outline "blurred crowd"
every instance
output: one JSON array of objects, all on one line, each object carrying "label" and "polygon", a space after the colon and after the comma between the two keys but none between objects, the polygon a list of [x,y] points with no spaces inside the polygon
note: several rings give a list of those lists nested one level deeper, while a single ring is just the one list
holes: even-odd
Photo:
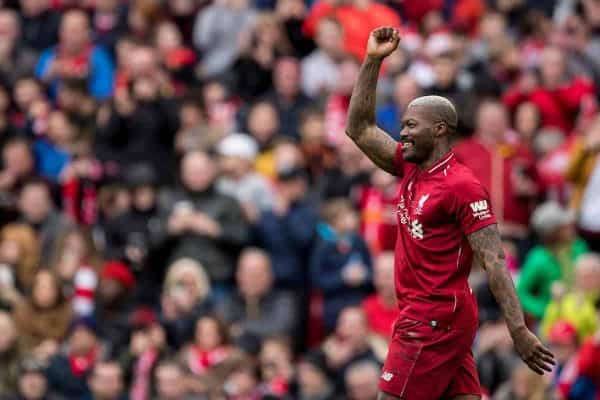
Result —
[{"label": "blurred crowd", "polygon": [[349,99],[371,30],[383,24],[398,27],[402,38],[399,49],[385,61],[378,85],[377,123],[397,140],[406,104],[419,95],[438,94],[451,98],[459,112],[460,136],[455,138],[454,151],[487,187],[503,238],[506,257],[529,323],[556,354],[558,363],[551,375],[537,376],[517,359],[498,306],[488,288],[485,272],[475,265],[470,281],[479,301],[480,330],[473,348],[485,397],[502,400],[596,400],[600,398],[600,19],[600,0],[0,0],[0,399],[192,400],[225,399],[373,400],[395,317],[394,252],[397,223],[397,178],[375,168],[344,134]]}]

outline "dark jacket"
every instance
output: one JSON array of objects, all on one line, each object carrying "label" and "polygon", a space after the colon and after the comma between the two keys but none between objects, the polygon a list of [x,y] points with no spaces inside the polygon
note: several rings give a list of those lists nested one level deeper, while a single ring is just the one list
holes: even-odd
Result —
[{"label": "dark jacket", "polygon": [[315,208],[308,202],[303,201],[292,204],[287,214],[280,216],[271,211],[264,212],[253,230],[253,239],[259,247],[263,248],[270,254],[272,266],[276,281],[277,287],[298,288],[305,285],[307,275],[306,266],[308,262],[311,244],[313,240],[318,217]]},{"label": "dark jacket", "polygon": [[102,161],[113,161],[118,163],[124,172],[131,165],[146,162],[151,164],[158,173],[162,184],[171,183],[175,178],[171,175],[176,169],[172,150],[174,137],[179,125],[177,106],[173,100],[162,98],[152,102],[139,103],[131,115],[125,116],[120,115],[113,107],[110,117],[107,123],[98,127],[97,134],[97,154]]},{"label": "dark jacket", "polygon": [[55,45],[58,41],[58,35],[60,20],[60,15],[53,11],[47,11],[35,17],[30,17],[23,15],[21,21],[22,41],[25,46],[30,47],[37,51],[41,51],[51,46]]},{"label": "dark jacket", "polygon": [[238,254],[241,248],[248,240],[248,229],[243,216],[241,208],[237,201],[231,197],[218,193],[212,186],[202,192],[196,192],[182,191],[174,193],[167,205],[167,211],[164,216],[165,222],[161,225],[166,228],[168,219],[177,203],[182,201],[186,201],[191,203],[195,212],[202,212],[220,224],[221,228],[220,237],[214,238],[193,233],[186,233],[176,236],[169,236],[173,243],[171,259],[176,260],[180,258],[189,257],[201,263],[206,270],[212,282],[225,282],[232,279]]},{"label": "dark jacket", "polygon": [[298,128],[300,125],[300,113],[310,105],[310,99],[302,93],[300,93],[290,102],[285,100],[275,92],[272,92],[265,96],[265,99],[273,104],[277,110],[279,116],[280,126],[279,132],[283,135],[298,140],[300,139],[300,134]]},{"label": "dark jacket", "polygon": [[178,349],[180,348],[194,338],[196,321],[202,317],[211,314],[213,309],[213,303],[207,299],[196,305],[190,314],[183,316],[171,321],[166,319],[162,316],[160,317],[160,321],[165,330],[168,344],[173,348]]},{"label": "dark jacket", "polygon": [[[329,331],[334,327],[339,313],[344,307],[359,304],[371,290],[372,271],[371,257],[366,244],[362,238],[356,234],[346,238],[337,238],[333,232],[320,225],[319,238],[313,250],[310,265],[311,281],[315,287],[322,291],[324,298],[324,318],[325,326]],[[354,287],[349,286],[342,277],[342,272],[346,266],[354,262],[362,263],[367,269],[367,276],[361,285]]]},{"label": "dark jacket", "polygon": [[240,324],[243,333],[252,335],[258,338],[263,339],[273,335],[281,334],[293,336],[294,330],[297,326],[298,319],[295,296],[288,292],[276,290],[273,290],[259,300],[257,316],[249,316],[245,299],[239,293],[235,293],[217,306],[217,313],[227,324]]},{"label": "dark jacket", "polygon": [[59,354],[52,358],[46,372],[46,376],[48,380],[48,384],[49,392],[54,395],[63,397],[67,399],[76,399],[88,394],[89,390],[87,382],[90,370],[86,371],[82,376],[75,376],[72,372],[69,360],[67,356],[63,354]]}]

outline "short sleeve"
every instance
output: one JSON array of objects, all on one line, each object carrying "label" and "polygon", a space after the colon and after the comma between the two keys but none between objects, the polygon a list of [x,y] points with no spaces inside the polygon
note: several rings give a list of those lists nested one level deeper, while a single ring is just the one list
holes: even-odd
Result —
[{"label": "short sleeve", "polygon": [[464,178],[459,178],[459,181],[450,187],[448,191],[449,201],[449,210],[463,233],[468,235],[497,222],[492,210],[488,192],[474,177],[469,176]]}]

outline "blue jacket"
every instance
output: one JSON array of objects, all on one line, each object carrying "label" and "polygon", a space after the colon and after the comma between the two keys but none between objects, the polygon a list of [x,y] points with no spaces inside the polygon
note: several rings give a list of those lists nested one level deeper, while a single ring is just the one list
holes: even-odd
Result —
[{"label": "blue jacket", "polygon": [[[114,66],[110,56],[105,50],[95,45],[92,49],[90,57],[90,70],[88,78],[88,87],[92,96],[98,99],[105,99],[112,94],[114,79]],[[36,67],[35,74],[37,78],[42,79],[47,73],[53,61],[56,57],[56,47],[52,47],[47,49],[41,54]],[[55,79],[51,82],[50,93],[50,97],[55,98],[59,81]]]},{"label": "blue jacket", "polygon": [[[324,320],[326,329],[331,330],[335,325],[339,312],[345,307],[359,304],[372,290],[372,260],[366,242],[357,234],[353,234],[347,237],[338,237],[332,229],[324,224],[320,224],[318,230],[318,240],[313,250],[310,265],[311,282],[314,286],[322,291],[324,298]],[[356,287],[348,286],[342,276],[342,272],[347,265],[354,262],[361,262],[367,269],[367,275],[363,283]]]},{"label": "blue jacket", "polygon": [[70,160],[70,155],[65,151],[61,149],[44,139],[39,139],[34,142],[33,149],[38,173],[42,176],[47,178],[55,182],[57,182],[63,168],[69,164]]},{"label": "blue jacket", "polygon": [[282,216],[277,215],[271,211],[264,212],[253,230],[253,238],[257,245],[265,249],[270,255],[277,286],[289,289],[303,287],[307,279],[306,267],[309,257],[310,248],[313,240],[317,221],[317,213],[311,204],[305,200],[292,205],[288,213]]}]

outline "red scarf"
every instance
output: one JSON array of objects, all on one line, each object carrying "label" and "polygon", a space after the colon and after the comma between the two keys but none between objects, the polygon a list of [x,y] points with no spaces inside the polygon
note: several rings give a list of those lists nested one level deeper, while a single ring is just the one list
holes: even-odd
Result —
[{"label": "red scarf", "polygon": [[145,400],[149,398],[151,375],[152,369],[159,356],[159,351],[153,348],[152,348],[142,353],[135,364],[134,371],[135,369],[134,376],[130,394],[131,400]]},{"label": "red scarf", "polygon": [[84,355],[80,356],[69,354],[69,360],[71,371],[76,377],[80,377],[87,372],[94,363],[98,355],[98,349],[96,345],[91,351]]},{"label": "red scarf", "polygon": [[222,346],[211,350],[204,350],[196,346],[192,346],[190,350],[189,365],[190,370],[197,375],[201,375],[206,372],[210,368],[226,359],[230,353],[230,348]]},{"label": "red scarf", "polygon": [[64,50],[59,47],[55,58],[60,61],[64,66],[67,76],[80,77],[88,76],[89,74],[92,48],[92,44],[88,44],[76,55],[67,54]]}]

